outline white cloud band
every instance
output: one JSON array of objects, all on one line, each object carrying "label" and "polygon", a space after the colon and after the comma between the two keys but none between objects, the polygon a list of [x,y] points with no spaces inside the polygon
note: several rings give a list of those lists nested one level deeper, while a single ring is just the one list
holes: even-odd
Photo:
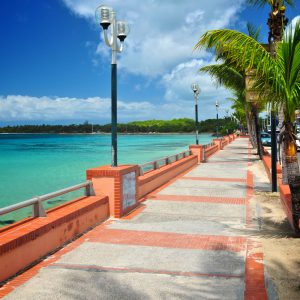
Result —
[{"label": "white cloud band", "polygon": [[[21,96],[23,95],[11,95],[7,96],[0,96],[0,123],[12,123],[16,124],[27,123],[54,123],[59,124],[64,123],[79,123],[87,120],[91,122],[100,123],[106,123],[110,122],[110,112],[111,106],[110,99],[102,99],[98,97],[88,98],[70,98],[66,97],[60,98]],[[161,119],[169,119],[187,117],[194,118],[194,104],[192,95],[190,101],[171,101],[155,105],[147,101],[139,102],[130,102],[118,101],[118,118],[119,122],[126,122],[134,120]],[[199,109],[200,119],[214,118],[213,104],[204,104],[200,98],[200,111]]]}]

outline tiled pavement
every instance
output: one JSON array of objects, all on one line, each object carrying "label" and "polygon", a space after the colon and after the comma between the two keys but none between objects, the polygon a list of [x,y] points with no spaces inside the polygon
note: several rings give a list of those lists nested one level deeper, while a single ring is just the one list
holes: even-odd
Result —
[{"label": "tiled pavement", "polygon": [[3,289],[13,291],[5,297],[9,299],[261,299],[267,299],[265,288],[263,258],[260,246],[253,236],[257,226],[252,221],[251,199],[253,191],[253,179],[247,139],[238,139],[211,157],[207,163],[198,166],[160,191],[151,194],[138,211],[127,218],[111,221],[97,227],[34,268],[28,271]]}]

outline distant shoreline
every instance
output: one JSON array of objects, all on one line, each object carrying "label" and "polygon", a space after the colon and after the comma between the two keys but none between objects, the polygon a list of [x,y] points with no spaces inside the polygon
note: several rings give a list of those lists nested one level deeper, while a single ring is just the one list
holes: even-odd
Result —
[{"label": "distant shoreline", "polygon": [[[34,133],[25,133],[21,132],[15,133],[0,133],[0,135],[15,135],[19,134],[28,135],[32,134],[37,135],[47,134],[60,135],[111,135],[111,133],[102,132],[96,133],[52,133],[48,132]],[[195,135],[195,133],[187,132],[188,133],[180,132],[166,132],[162,133],[158,132],[153,133],[139,132],[131,132],[125,133],[121,132],[123,133],[118,133],[118,135]],[[209,132],[205,132],[203,133],[199,133],[199,135],[201,135],[208,134],[213,135],[213,133]]]}]

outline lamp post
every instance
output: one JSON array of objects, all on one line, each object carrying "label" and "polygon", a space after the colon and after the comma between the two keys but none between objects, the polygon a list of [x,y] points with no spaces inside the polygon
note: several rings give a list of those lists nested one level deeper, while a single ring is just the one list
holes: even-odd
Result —
[{"label": "lamp post", "polygon": [[[96,20],[100,25],[103,29],[104,33],[104,40],[107,46],[112,48],[111,76],[111,122],[112,130],[111,128],[112,148],[112,167],[118,167],[117,158],[117,53],[123,52],[123,43],[129,32],[129,26],[127,22],[123,21],[116,21],[116,14],[111,7],[102,5],[96,8],[95,14]],[[111,24],[111,34],[110,39],[107,31]],[[117,42],[119,38],[120,43]]]},{"label": "lamp post", "polygon": [[[286,18],[285,13],[286,8],[282,5],[282,1],[276,0],[271,3],[272,7],[272,11],[270,12],[267,24],[269,28],[268,40],[269,46],[269,51],[272,57],[276,57],[276,43],[281,42],[284,30],[288,23],[288,19]],[[277,150],[276,119],[276,112],[273,108],[271,111],[271,166],[272,174],[271,172],[272,178],[272,192],[277,192]]]},{"label": "lamp post", "polygon": [[198,97],[201,91],[198,84],[194,83],[191,86],[192,89],[194,93],[195,107],[195,123],[196,141],[196,145],[199,145],[198,132],[199,123],[198,122]]},{"label": "lamp post", "polygon": [[218,101],[215,102],[216,110],[216,115],[217,123],[216,127],[217,139],[219,136],[219,126],[218,122],[219,124],[218,117],[218,113],[219,105]]}]

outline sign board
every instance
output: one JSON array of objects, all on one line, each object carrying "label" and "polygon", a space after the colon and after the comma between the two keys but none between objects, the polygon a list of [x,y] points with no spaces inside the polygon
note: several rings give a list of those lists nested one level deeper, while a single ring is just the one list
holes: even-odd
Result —
[{"label": "sign board", "polygon": [[259,101],[259,94],[256,92],[251,91],[247,91],[246,94],[246,101],[249,102],[255,103]]},{"label": "sign board", "polygon": [[246,101],[254,103],[259,101],[259,93],[253,89],[253,87],[255,83],[256,74],[256,70],[254,69],[248,69],[245,74],[246,95]]},{"label": "sign board", "polygon": [[122,206],[123,210],[126,210],[127,208],[136,204],[136,174],[135,172],[131,172],[126,174],[124,174],[122,179],[123,183],[123,187],[122,191],[123,197],[122,196],[123,201],[122,202]]}]

